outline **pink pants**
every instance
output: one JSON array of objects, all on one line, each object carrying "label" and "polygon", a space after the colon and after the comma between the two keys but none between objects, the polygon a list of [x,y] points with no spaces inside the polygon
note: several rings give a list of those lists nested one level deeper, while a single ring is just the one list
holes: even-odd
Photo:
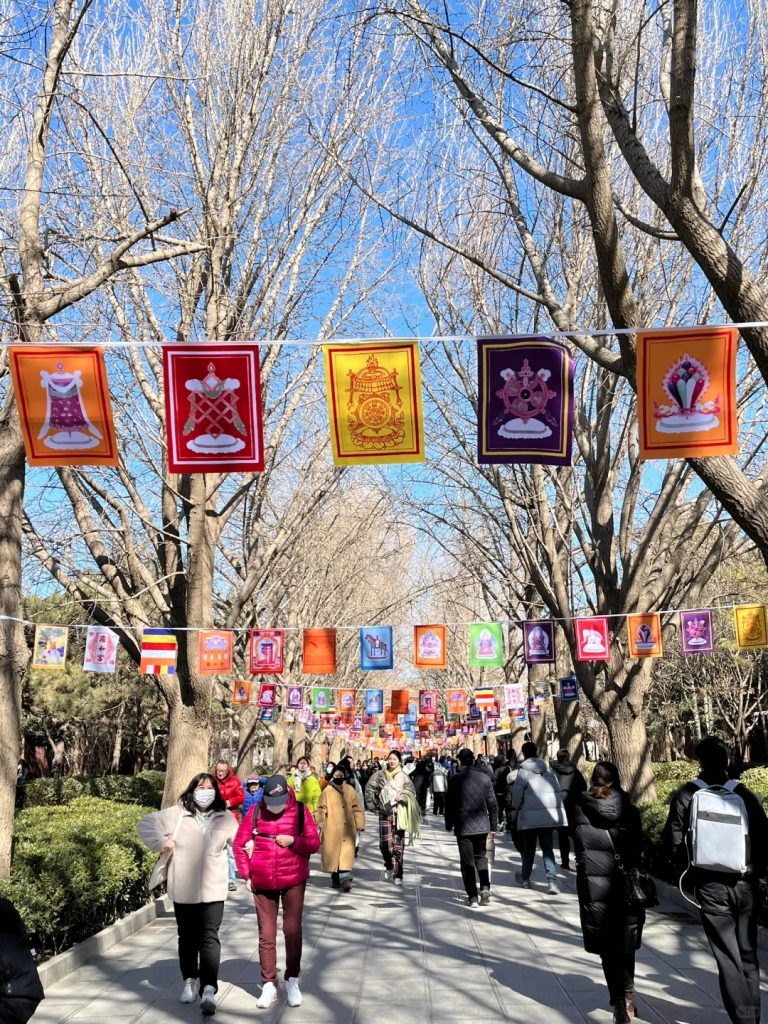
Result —
[{"label": "pink pants", "polygon": [[284,978],[298,978],[300,971],[302,947],[302,917],[306,882],[281,890],[254,890],[253,895],[259,930],[259,954],[262,982],[276,982],[277,969],[276,948],[278,909],[281,898],[283,910],[283,932],[286,950],[286,966]]}]

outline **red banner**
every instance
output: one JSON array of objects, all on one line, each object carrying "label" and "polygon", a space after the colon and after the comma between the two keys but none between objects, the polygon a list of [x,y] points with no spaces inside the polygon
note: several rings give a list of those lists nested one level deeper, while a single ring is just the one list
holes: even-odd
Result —
[{"label": "red banner", "polygon": [[176,473],[235,472],[258,472],[264,469],[263,436],[259,372],[259,351],[256,345],[200,345],[188,344],[163,346],[168,464],[170,471]]}]

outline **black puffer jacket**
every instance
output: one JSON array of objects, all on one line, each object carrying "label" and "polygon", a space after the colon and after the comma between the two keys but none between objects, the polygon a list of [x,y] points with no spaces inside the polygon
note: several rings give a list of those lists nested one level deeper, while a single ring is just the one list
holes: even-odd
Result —
[{"label": "black puffer jacket", "polygon": [[574,808],[581,794],[586,791],[587,785],[584,777],[573,762],[556,760],[549,765],[557,777],[559,783],[568,820],[572,821]]},{"label": "black puffer jacket", "polygon": [[625,901],[623,880],[615,859],[611,839],[625,867],[638,867],[644,840],[639,812],[630,802],[626,793],[618,789],[601,800],[589,792],[583,794],[574,810],[573,822],[577,864],[577,890],[585,951],[598,954],[620,945],[628,952],[640,947],[645,914],[642,909],[632,908],[631,913]]},{"label": "black puffer jacket", "polygon": [[0,901],[0,1020],[9,1022],[28,1019],[34,1008],[44,997],[43,990],[29,945],[28,937],[20,916],[11,902],[3,897]]},{"label": "black puffer jacket", "polygon": [[454,829],[457,836],[470,835],[481,835],[496,831],[498,822],[498,810],[491,780],[483,770],[470,766],[448,779],[445,813],[445,826],[447,831]]}]

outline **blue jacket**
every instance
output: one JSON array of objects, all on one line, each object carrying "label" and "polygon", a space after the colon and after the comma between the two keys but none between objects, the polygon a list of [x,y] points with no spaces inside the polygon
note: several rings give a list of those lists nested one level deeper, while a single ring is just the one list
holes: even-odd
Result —
[{"label": "blue jacket", "polygon": [[253,795],[247,788],[245,792],[245,799],[241,809],[243,818],[244,818],[248,811],[254,806],[260,804],[263,793],[263,788],[259,788],[259,790]]}]

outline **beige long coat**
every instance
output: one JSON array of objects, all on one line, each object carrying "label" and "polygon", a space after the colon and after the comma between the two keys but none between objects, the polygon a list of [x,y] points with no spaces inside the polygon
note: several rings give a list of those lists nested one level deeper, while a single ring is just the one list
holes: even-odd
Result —
[{"label": "beige long coat", "polygon": [[351,871],[354,861],[356,835],[365,825],[365,817],[354,789],[351,785],[345,783],[340,792],[332,785],[328,785],[322,792],[315,814],[315,819],[322,836],[321,859],[321,869],[326,872]]}]

